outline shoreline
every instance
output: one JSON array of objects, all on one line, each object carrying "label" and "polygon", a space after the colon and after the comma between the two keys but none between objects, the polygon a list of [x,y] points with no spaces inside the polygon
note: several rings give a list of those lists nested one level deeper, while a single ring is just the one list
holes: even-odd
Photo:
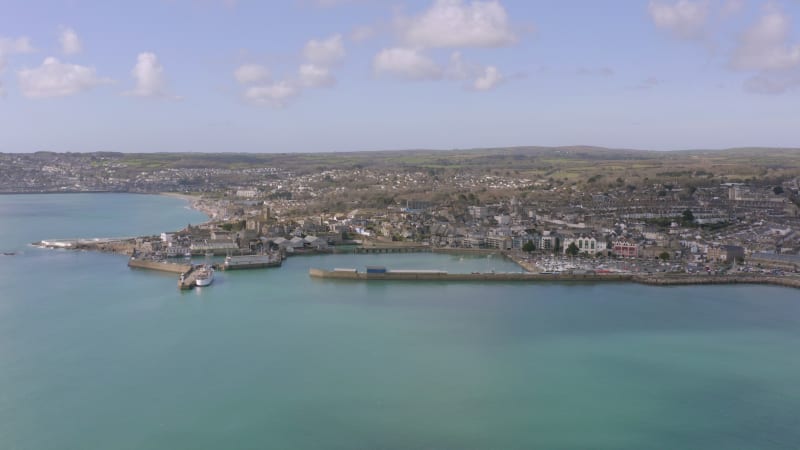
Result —
[{"label": "shoreline", "polygon": [[194,210],[203,213],[207,218],[206,220],[197,225],[205,225],[210,223],[214,220],[211,210],[200,205],[200,201],[202,200],[202,195],[197,195],[185,194],[170,192],[161,192],[152,194],[183,200],[188,203],[189,207]]}]

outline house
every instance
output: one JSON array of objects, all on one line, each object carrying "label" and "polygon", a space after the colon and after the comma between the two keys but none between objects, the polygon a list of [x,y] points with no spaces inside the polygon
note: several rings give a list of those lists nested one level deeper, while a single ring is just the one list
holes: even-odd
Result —
[{"label": "house", "polygon": [[294,249],[301,249],[305,246],[305,242],[304,238],[299,237],[295,236],[289,240],[289,246],[293,248]]},{"label": "house", "polygon": [[537,248],[544,251],[548,251],[557,249],[560,244],[560,239],[557,233],[549,231],[543,231],[539,238],[539,242]]},{"label": "house", "polygon": [[713,261],[730,263],[735,261],[737,259],[744,259],[744,248],[740,246],[730,245],[721,245],[719,246],[710,246],[707,251],[707,257],[709,261]]},{"label": "house", "polygon": [[590,255],[594,255],[606,249],[606,243],[603,241],[598,241],[595,236],[585,235],[578,235],[576,236],[564,238],[562,247],[565,255],[570,244],[574,243],[578,249],[580,254],[586,253]]},{"label": "house", "polygon": [[623,238],[614,241],[613,243],[612,250],[615,255],[623,257],[629,257],[634,258],[638,256],[639,246],[635,243],[629,240]]},{"label": "house", "polygon": [[306,246],[315,250],[319,251],[323,251],[328,249],[328,244],[326,240],[319,238],[315,236],[306,236],[304,239]]}]

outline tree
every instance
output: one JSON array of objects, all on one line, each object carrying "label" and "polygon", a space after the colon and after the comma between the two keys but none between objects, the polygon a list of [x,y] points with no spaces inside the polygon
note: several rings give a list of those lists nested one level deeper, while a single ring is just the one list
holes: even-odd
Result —
[{"label": "tree", "polygon": [[682,214],[682,220],[684,224],[690,224],[694,222],[695,218],[691,210],[687,208]]},{"label": "tree", "polygon": [[773,189],[773,191],[775,195],[779,195],[784,193],[784,188],[783,190],[782,186],[775,186]]},{"label": "tree", "polygon": [[576,242],[571,242],[569,246],[567,247],[566,252],[569,256],[574,256],[578,255],[579,251],[580,251],[578,247],[575,243]]},{"label": "tree", "polygon": [[669,252],[665,251],[659,255],[659,258],[663,261],[667,261],[670,259],[670,255]]},{"label": "tree", "polygon": [[529,253],[535,251],[536,248],[535,245],[532,240],[528,240],[522,247],[522,250]]}]

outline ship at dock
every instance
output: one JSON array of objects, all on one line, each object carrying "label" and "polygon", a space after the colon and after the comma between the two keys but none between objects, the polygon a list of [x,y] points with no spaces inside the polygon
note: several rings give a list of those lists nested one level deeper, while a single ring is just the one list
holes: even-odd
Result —
[{"label": "ship at dock", "polygon": [[200,287],[208,286],[213,283],[214,279],[214,269],[209,265],[202,265],[197,271],[195,278],[195,286]]},{"label": "ship at dock", "polygon": [[282,263],[282,256],[278,253],[266,253],[268,254],[256,255],[249,255],[227,256],[222,266],[222,270],[250,269],[255,268],[280,267]]}]

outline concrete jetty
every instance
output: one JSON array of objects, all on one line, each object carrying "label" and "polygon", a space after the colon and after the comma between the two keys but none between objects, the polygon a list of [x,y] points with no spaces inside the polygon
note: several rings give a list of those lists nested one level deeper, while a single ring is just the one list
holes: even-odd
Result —
[{"label": "concrete jetty", "polygon": [[327,270],[313,268],[308,271],[311,278],[371,281],[372,280],[423,281],[497,281],[504,282],[508,281],[549,282],[609,282],[632,281],[633,275],[627,274],[603,274],[599,275],[583,274],[547,274],[525,273],[450,273],[443,271],[409,270],[401,270],[387,271],[378,273],[360,272],[355,269],[341,269]]},{"label": "concrete jetty", "polygon": [[153,270],[161,271],[180,274],[188,271],[193,267],[189,264],[182,264],[156,260],[131,257],[128,262],[128,267],[135,268]]},{"label": "concrete jetty", "polygon": [[178,288],[181,290],[189,290],[196,286],[196,280],[197,272],[193,266],[189,266],[189,269],[181,274],[178,280]]},{"label": "concrete jetty", "polygon": [[616,282],[630,282],[658,286],[748,284],[772,285],[796,288],[800,288],[800,277],[783,277],[748,275],[709,276],[684,274],[668,275],[644,275],[624,273],[596,274],[571,274],[567,273],[555,274],[525,273],[459,273],[453,274],[442,271],[408,270],[369,272],[360,272],[355,269],[342,269],[326,270],[313,268],[308,271],[311,278],[359,281],[437,281],[460,282],[466,281],[497,282],[554,282],[569,283],[578,282],[593,283]]}]

